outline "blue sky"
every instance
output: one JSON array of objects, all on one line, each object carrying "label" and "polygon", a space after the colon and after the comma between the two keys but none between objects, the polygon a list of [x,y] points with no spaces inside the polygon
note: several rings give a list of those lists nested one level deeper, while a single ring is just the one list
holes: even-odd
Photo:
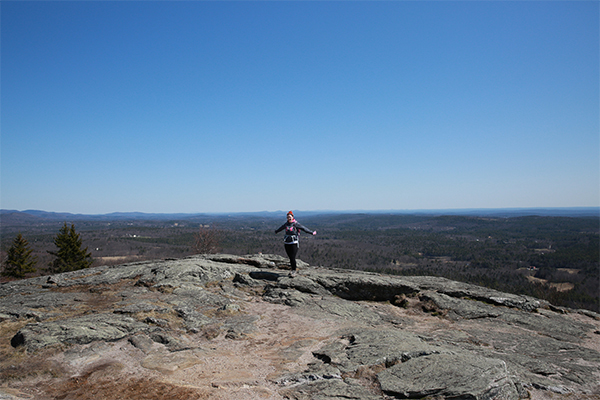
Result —
[{"label": "blue sky", "polygon": [[599,5],[598,1],[262,2],[146,1],[25,2],[1,1],[1,208],[81,213],[140,212],[238,212],[291,210],[387,210],[528,207],[600,206],[599,61]]}]

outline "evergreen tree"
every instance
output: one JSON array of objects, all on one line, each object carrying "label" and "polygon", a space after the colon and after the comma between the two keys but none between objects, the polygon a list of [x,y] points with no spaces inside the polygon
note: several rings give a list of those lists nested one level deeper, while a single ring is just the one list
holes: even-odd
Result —
[{"label": "evergreen tree", "polygon": [[83,269],[89,267],[93,261],[91,254],[87,252],[88,248],[82,249],[82,240],[72,223],[70,229],[65,222],[59,233],[54,239],[54,243],[59,250],[55,252],[47,251],[52,255],[57,257],[50,265],[49,272],[54,273],[58,273]]},{"label": "evergreen tree", "polygon": [[19,233],[12,242],[12,246],[8,249],[7,258],[4,269],[1,276],[5,276],[19,278],[24,278],[27,273],[32,273],[36,271],[34,267],[37,261],[37,257],[31,255],[32,251],[29,247],[28,241]]}]

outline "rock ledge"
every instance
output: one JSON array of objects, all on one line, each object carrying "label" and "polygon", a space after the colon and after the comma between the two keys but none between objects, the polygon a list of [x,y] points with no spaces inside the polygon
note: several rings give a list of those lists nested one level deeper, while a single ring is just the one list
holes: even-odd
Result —
[{"label": "rock ledge", "polygon": [[237,256],[220,254],[97,268],[0,284],[0,340],[6,341],[0,363],[0,399],[49,398],[112,398],[135,399],[140,398],[291,399],[391,399],[410,398],[449,399],[600,398],[600,318],[596,313],[558,308],[538,299],[499,292],[476,286],[433,277],[398,277],[352,271],[317,268],[300,262],[300,274],[290,278],[284,258],[272,255]]}]

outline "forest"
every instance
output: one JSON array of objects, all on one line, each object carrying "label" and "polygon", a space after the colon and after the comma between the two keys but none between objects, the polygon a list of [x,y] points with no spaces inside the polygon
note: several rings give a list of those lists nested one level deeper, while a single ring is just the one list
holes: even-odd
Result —
[{"label": "forest", "polygon": [[[599,257],[600,241],[599,236],[600,218],[594,217],[523,216],[509,217],[450,215],[425,215],[355,213],[351,214],[311,214],[298,218],[303,225],[319,233],[315,236],[301,234],[298,258],[312,265],[329,268],[352,269],[397,275],[433,275],[484,286],[506,292],[529,295],[550,301],[554,305],[599,312],[600,268]],[[241,215],[207,215],[189,216],[179,219],[155,219],[75,220],[74,224],[95,261],[92,265],[112,265],[152,259],[184,257],[202,251],[197,245],[199,234],[210,235],[214,245],[210,251],[239,255],[261,253],[271,253],[285,256],[282,234],[276,235],[273,231],[285,221],[283,216]],[[14,237],[20,232],[27,240],[37,259],[37,271],[30,276],[48,273],[48,266],[52,261],[53,239],[64,221],[59,219],[11,218],[3,216],[1,248],[3,261]]]}]

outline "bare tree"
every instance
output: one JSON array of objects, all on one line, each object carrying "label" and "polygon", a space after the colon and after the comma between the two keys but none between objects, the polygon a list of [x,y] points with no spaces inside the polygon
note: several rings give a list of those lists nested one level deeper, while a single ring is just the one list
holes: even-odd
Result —
[{"label": "bare tree", "polygon": [[222,238],[222,233],[220,229],[215,225],[207,226],[200,225],[199,229],[194,235],[194,249],[197,254],[212,254],[216,253],[220,251],[220,246]]}]

